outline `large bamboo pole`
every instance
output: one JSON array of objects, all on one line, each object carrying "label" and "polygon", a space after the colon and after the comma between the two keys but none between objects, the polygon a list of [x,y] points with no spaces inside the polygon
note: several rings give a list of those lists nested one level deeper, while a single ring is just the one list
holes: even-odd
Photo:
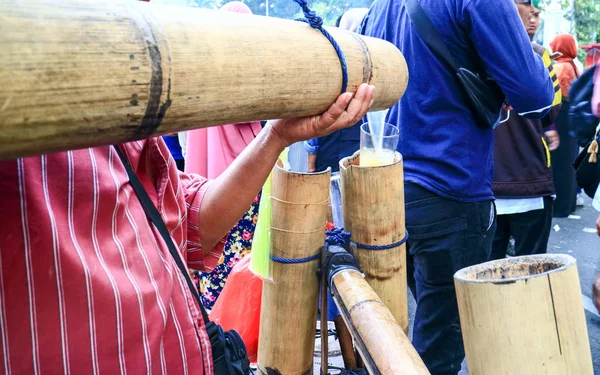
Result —
[{"label": "large bamboo pole", "polygon": [[593,371],[585,317],[583,308],[578,274],[575,259],[567,255],[550,254],[505,259],[486,263],[461,270],[455,274],[455,283],[469,373],[475,375],[503,375],[507,374],[550,375],[592,375]]},{"label": "large bamboo pole", "polygon": [[[316,323],[318,305],[319,279],[318,275],[319,259],[297,264],[286,264],[272,261],[272,282],[264,282],[263,287],[258,356],[258,368],[260,373],[271,375],[302,375],[312,373]],[[290,259],[306,258],[318,254],[325,241],[326,212],[328,205],[330,177],[330,171],[317,174],[304,174],[287,172],[277,167],[273,170],[272,203],[271,254],[275,257]]]},{"label": "large bamboo pole", "polygon": [[370,374],[395,375],[425,375],[429,373],[425,365],[390,311],[363,277],[358,270],[344,270],[333,276],[332,280],[334,300],[340,309],[345,322],[357,343],[357,347]]},{"label": "large bamboo pole", "polygon": [[[340,93],[342,76],[339,60],[331,44],[320,32],[301,22],[256,16],[190,8],[163,6],[127,0],[108,2],[80,0],[22,0],[0,2],[0,148],[0,159],[121,142],[194,128],[247,121],[319,114],[329,107]],[[348,91],[354,91],[363,81],[376,85],[374,109],[388,108],[399,100],[407,85],[406,63],[398,49],[386,41],[361,36],[342,30],[330,29],[346,57],[349,78]]]},{"label": "large bamboo pole", "polygon": [[[396,162],[391,165],[379,167],[359,167],[360,156],[358,152],[354,155],[339,162],[342,181],[342,197],[345,229],[352,233],[352,241],[360,244],[372,246],[383,246],[396,243],[405,237],[404,193],[403,166],[401,155],[397,154]],[[357,256],[361,269],[370,285],[389,309],[404,331],[408,332],[408,317],[406,263],[406,244],[387,250],[369,250],[358,248]]]}]

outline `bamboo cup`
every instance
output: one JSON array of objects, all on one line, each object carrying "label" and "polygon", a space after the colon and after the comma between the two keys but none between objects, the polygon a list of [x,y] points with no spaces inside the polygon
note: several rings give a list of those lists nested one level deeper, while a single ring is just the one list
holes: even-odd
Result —
[{"label": "bamboo cup", "polygon": [[[312,373],[315,336],[318,304],[319,282],[318,272],[319,258],[298,264],[286,264],[272,261],[272,282],[264,281],[263,286],[258,355],[258,369],[261,374],[276,375],[302,375]],[[297,259],[310,257],[319,253],[325,239],[325,226],[329,195],[330,171],[316,174],[304,174],[287,172],[275,166],[272,182],[272,256],[287,259]]]},{"label": "bamboo cup", "polygon": [[355,340],[360,353],[370,374],[395,375],[425,375],[429,373],[425,365],[390,311],[362,276],[358,270],[343,270],[332,278],[334,300],[338,306],[344,320]]},{"label": "bamboo cup", "polygon": [[[118,0],[106,3],[81,0],[23,0],[0,2],[0,51],[0,159],[4,159],[71,149],[118,143],[195,128],[258,120],[322,114],[341,93],[342,77],[340,62],[330,42],[319,32],[303,22],[185,7],[163,6],[128,0]],[[343,50],[348,69],[348,91],[354,92],[363,81],[376,85],[373,110],[388,108],[397,102],[406,88],[408,76],[405,60],[398,49],[388,42],[332,28],[330,32]]]},{"label": "bamboo cup", "polygon": [[572,256],[557,254],[546,254],[498,260],[466,268],[457,272],[454,277],[469,374],[477,375],[503,375],[507,374],[548,375],[592,375],[593,371],[587,330],[576,263]]},{"label": "bamboo cup", "polygon": [[[372,246],[393,244],[405,238],[404,192],[403,165],[401,154],[396,153],[396,161],[392,165],[377,167],[359,167],[360,151],[352,156],[341,160],[340,166],[344,220],[345,227],[352,235],[352,242]],[[381,298],[405,333],[408,333],[408,316],[406,262],[406,244],[387,250],[372,250],[358,249],[357,257],[361,270],[377,295]]]}]

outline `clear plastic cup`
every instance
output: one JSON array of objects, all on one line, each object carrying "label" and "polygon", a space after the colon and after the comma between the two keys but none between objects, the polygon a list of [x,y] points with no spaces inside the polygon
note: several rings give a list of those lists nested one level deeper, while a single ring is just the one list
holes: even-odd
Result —
[{"label": "clear plastic cup", "polygon": [[340,172],[333,172],[331,175],[330,203],[332,210],[333,224],[337,227],[344,227],[343,214],[343,208],[341,190],[340,176]]},{"label": "clear plastic cup", "polygon": [[368,122],[361,125],[360,144],[360,166],[372,167],[389,165],[394,163],[395,159],[396,151],[399,139],[399,128],[388,123],[383,123],[383,129],[373,129]]}]

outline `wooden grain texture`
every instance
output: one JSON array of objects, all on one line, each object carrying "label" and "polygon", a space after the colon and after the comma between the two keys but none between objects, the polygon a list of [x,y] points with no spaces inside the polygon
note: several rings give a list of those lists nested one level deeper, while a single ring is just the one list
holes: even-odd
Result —
[{"label": "wooden grain texture", "polygon": [[[285,264],[272,262],[272,282],[264,282],[263,287],[258,354],[258,369],[263,374],[303,375],[312,373],[319,288],[319,280],[318,275],[319,259],[298,264]],[[324,243],[327,205],[329,196],[330,171],[317,174],[303,174],[287,172],[277,167],[273,170],[272,205],[272,255],[277,257],[291,259],[305,258],[318,254]]]},{"label": "wooden grain texture", "polygon": [[[404,193],[403,164],[401,156],[397,154],[396,164],[380,167],[359,167],[359,153],[340,161],[340,167],[344,220],[345,227],[352,235],[352,242],[368,245],[390,245],[402,240],[405,234]],[[387,250],[372,250],[358,249],[358,259],[361,271],[365,274],[366,279],[391,312],[404,331],[408,333],[408,313],[406,267],[406,244]]]},{"label": "wooden grain texture", "polygon": [[335,300],[347,325],[355,340],[362,342],[364,346],[358,345],[359,351],[364,360],[368,370],[371,374],[396,375],[424,375],[429,373],[426,367],[404,332],[390,311],[359,272],[354,270],[344,270],[333,277],[334,292]]},{"label": "wooden grain texture", "polygon": [[[303,22],[186,7],[172,7],[127,0],[96,2],[82,0],[0,1],[0,136],[0,159],[122,142],[195,128],[248,121],[320,114],[329,107],[340,93],[342,76],[339,60],[330,42],[319,32]],[[341,46],[347,61],[349,78],[348,91],[354,91],[363,81],[376,85],[374,109],[384,109],[396,103],[406,88],[408,77],[406,64],[399,50],[388,42],[331,28],[331,33]]]},{"label": "wooden grain texture", "polygon": [[482,264],[464,269],[456,273],[455,282],[469,374],[476,375],[495,375],[516,374],[539,375],[593,375],[592,363],[578,274],[575,259],[567,255],[553,254],[511,258]]}]

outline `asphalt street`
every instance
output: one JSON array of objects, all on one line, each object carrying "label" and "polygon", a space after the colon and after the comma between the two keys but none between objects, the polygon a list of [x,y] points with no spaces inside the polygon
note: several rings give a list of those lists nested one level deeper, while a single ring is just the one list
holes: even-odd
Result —
[{"label": "asphalt street", "polygon": [[553,226],[558,225],[558,231],[552,230],[549,242],[549,252],[569,254],[576,258],[580,279],[582,297],[586,314],[590,344],[595,371],[600,373],[600,316],[592,303],[592,284],[595,278],[596,274],[600,273],[600,238],[596,235],[595,222],[599,213],[591,207],[591,199],[586,197],[584,207],[578,207],[577,211],[569,218],[554,218]]}]

